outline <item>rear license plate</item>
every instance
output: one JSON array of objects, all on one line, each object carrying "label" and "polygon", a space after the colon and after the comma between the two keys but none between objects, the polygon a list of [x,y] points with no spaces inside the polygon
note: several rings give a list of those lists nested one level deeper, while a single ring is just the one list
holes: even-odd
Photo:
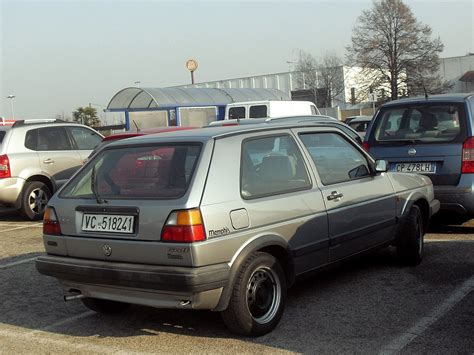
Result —
[{"label": "rear license plate", "polygon": [[435,170],[436,164],[431,162],[413,162],[407,163],[409,162],[405,163],[397,163],[393,165],[392,171],[398,172],[409,173],[423,173],[427,174],[431,173],[435,173]]},{"label": "rear license plate", "polygon": [[96,214],[90,214],[84,213],[82,223],[82,230],[85,231],[99,232],[120,233],[126,233],[131,234],[133,233],[134,219],[135,216],[126,215]]}]

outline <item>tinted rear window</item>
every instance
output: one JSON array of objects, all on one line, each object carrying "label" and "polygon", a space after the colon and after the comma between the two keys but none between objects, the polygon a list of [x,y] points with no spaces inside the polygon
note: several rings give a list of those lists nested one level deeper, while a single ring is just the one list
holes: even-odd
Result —
[{"label": "tinted rear window", "polygon": [[87,164],[79,174],[69,181],[60,196],[64,197],[85,198],[95,198],[93,188],[98,196],[103,199],[175,199],[184,195],[192,178],[201,148],[201,144],[181,144],[179,145],[141,146],[106,149],[102,151]]},{"label": "tinted rear window", "polygon": [[1,145],[6,134],[6,131],[1,131],[0,129],[0,145]]},{"label": "tinted rear window", "polygon": [[385,108],[379,114],[374,126],[374,133],[375,141],[382,142],[413,140],[429,143],[450,142],[455,141],[465,129],[465,116],[463,105],[459,104],[452,104],[435,103],[428,105],[417,105],[406,107],[402,107],[398,106]]}]

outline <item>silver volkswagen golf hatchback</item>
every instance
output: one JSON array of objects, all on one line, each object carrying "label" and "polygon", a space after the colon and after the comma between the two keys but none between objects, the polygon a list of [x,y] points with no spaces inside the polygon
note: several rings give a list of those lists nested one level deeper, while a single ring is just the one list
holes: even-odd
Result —
[{"label": "silver volkswagen golf hatchback", "polygon": [[417,265],[422,259],[424,234],[431,216],[439,209],[430,178],[415,174],[387,173],[385,161],[376,161],[336,125],[323,122],[281,123],[213,127],[132,138],[112,143],[101,150],[51,199],[45,214],[43,227],[46,255],[37,259],[36,266],[40,273],[58,278],[64,288],[66,300],[79,299],[92,310],[104,313],[123,312],[131,303],[161,308],[218,310],[228,328],[238,334],[256,336],[268,333],[278,324],[284,310],[287,290],[298,278],[348,258],[377,248],[393,245],[404,265]]}]

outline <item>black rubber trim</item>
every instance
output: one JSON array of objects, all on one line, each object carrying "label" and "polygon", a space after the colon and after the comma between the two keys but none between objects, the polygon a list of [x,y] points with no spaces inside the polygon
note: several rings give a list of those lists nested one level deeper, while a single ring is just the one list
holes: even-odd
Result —
[{"label": "black rubber trim", "polygon": [[204,267],[194,268],[170,266],[160,266],[100,261],[47,255],[39,257],[36,262],[36,268],[42,274],[63,280],[83,283],[125,287],[153,290],[184,292],[200,292],[226,286],[228,282],[230,271],[228,264],[218,264]]},{"label": "black rubber trim", "polygon": [[323,249],[327,249],[329,246],[329,239],[325,239],[327,240],[322,240],[302,247],[296,248],[294,248],[292,252],[294,257],[298,257],[311,253],[316,252]]},{"label": "black rubber trim", "polygon": [[375,223],[367,227],[362,228],[355,231],[351,231],[350,233],[342,234],[332,237],[330,237],[330,245],[332,246],[340,244],[363,236],[390,226],[397,224],[398,220],[396,217],[381,222]]}]

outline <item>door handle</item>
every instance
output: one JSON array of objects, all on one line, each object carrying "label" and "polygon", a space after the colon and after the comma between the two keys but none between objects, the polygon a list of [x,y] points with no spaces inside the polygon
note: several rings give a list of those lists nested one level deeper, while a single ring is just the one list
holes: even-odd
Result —
[{"label": "door handle", "polygon": [[47,164],[53,164],[54,162],[54,160],[49,158],[42,161],[44,162],[42,163]]},{"label": "door handle", "polygon": [[335,200],[337,201],[344,196],[342,195],[344,194],[340,193],[336,192],[338,191],[332,191],[330,195],[328,197],[327,195],[327,200]]}]

